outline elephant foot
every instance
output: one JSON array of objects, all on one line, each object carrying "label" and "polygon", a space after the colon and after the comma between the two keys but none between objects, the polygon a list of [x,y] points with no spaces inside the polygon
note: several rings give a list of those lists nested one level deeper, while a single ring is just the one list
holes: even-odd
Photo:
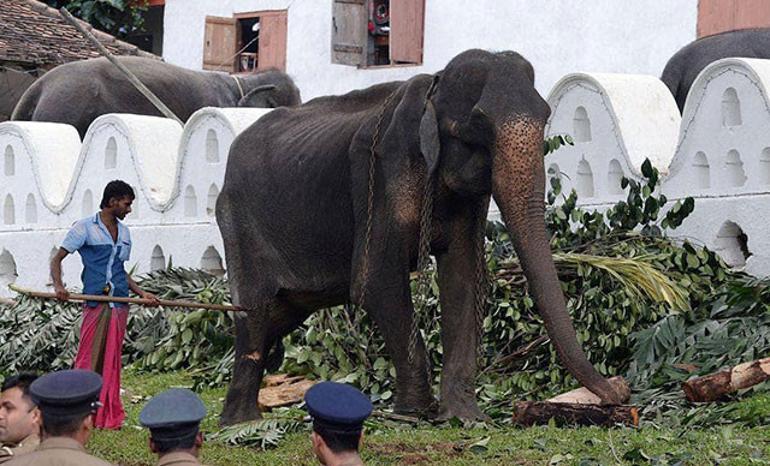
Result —
[{"label": "elephant foot", "polygon": [[424,393],[399,396],[397,392],[394,410],[397,414],[431,419],[434,418],[438,411],[439,403],[428,391],[422,392]]},{"label": "elephant foot", "polygon": [[478,406],[475,393],[473,378],[464,378],[448,376],[442,376],[442,394],[441,403],[437,420],[444,421],[449,420],[455,417],[467,421],[482,421],[486,422],[491,419],[483,413]]},{"label": "elephant foot", "polygon": [[221,426],[227,426],[245,422],[255,421],[262,419],[261,413],[254,402],[249,406],[235,406],[231,408],[226,405],[223,410],[220,416],[219,422]]},{"label": "elephant foot", "polygon": [[460,402],[442,403],[437,416],[435,420],[442,422],[457,418],[464,421],[476,421],[487,422],[491,421],[491,418],[482,412],[475,401],[467,402]]}]

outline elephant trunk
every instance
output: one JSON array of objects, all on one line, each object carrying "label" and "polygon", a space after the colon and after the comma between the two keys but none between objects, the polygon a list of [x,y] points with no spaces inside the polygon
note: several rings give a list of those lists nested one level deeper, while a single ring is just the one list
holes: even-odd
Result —
[{"label": "elephant trunk", "polygon": [[504,121],[496,130],[496,147],[494,152],[492,175],[493,196],[499,207],[528,282],[530,294],[546,326],[547,331],[561,361],[578,381],[598,396],[607,404],[620,404],[622,400],[608,382],[594,368],[587,358],[578,342],[571,318],[568,313],[551,254],[544,221],[544,198],[545,178],[542,147],[543,141],[543,121],[527,116],[515,116]]}]

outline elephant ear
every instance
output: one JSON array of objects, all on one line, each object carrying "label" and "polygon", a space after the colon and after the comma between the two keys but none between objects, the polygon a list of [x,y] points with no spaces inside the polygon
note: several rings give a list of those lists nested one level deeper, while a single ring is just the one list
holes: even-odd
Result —
[{"label": "elephant ear", "polygon": [[276,108],[278,106],[272,96],[270,91],[276,90],[277,86],[272,84],[268,84],[264,85],[261,85],[253,89],[247,93],[238,101],[237,106],[241,107]]},{"label": "elephant ear", "polygon": [[414,78],[405,84],[405,89],[394,111],[389,124],[383,135],[379,153],[386,155],[393,154],[404,156],[421,153],[426,163],[429,177],[437,168],[440,149],[439,138],[439,131],[435,109],[428,99],[434,86],[435,80],[431,81],[431,77],[423,75]]}]

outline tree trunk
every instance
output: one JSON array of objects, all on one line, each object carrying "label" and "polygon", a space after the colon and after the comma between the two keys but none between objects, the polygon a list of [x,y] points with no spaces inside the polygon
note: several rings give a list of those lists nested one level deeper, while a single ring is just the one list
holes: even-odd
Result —
[{"label": "tree trunk", "polygon": [[732,392],[756,385],[770,378],[770,357],[745,363],[708,375],[691,379],[683,383],[683,389],[688,400],[692,402],[709,402],[717,400]]},{"label": "tree trunk", "polygon": [[525,402],[516,402],[514,406],[515,410],[513,418],[514,424],[522,426],[530,426],[547,424],[552,418],[557,426],[570,425],[588,426],[593,425],[610,427],[619,424],[631,426],[638,426],[639,422],[638,408],[631,406],[602,406],[590,404],[539,402],[523,401]]}]

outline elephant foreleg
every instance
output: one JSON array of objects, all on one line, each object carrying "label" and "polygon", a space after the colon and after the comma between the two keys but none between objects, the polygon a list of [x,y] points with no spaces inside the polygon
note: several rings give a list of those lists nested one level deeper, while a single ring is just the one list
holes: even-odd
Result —
[{"label": "elephant foreleg", "polygon": [[475,396],[475,379],[477,371],[476,355],[479,342],[475,301],[477,274],[477,262],[480,251],[475,242],[481,239],[478,229],[481,223],[468,216],[464,216],[451,226],[451,242],[447,251],[437,255],[438,275],[438,282],[440,289],[441,320],[443,352],[443,370],[441,380],[441,394],[439,418],[448,419],[456,416],[462,419],[481,419],[485,417],[478,407]]},{"label": "elephant foreleg", "polygon": [[413,314],[413,310],[407,277],[405,273],[397,285],[389,286],[382,284],[374,285],[367,291],[364,307],[372,317],[384,338],[387,349],[393,360],[396,371],[395,412],[406,414],[435,415],[436,403],[430,391],[429,371],[424,342],[419,335],[414,348],[413,360],[409,362],[409,338]]}]

